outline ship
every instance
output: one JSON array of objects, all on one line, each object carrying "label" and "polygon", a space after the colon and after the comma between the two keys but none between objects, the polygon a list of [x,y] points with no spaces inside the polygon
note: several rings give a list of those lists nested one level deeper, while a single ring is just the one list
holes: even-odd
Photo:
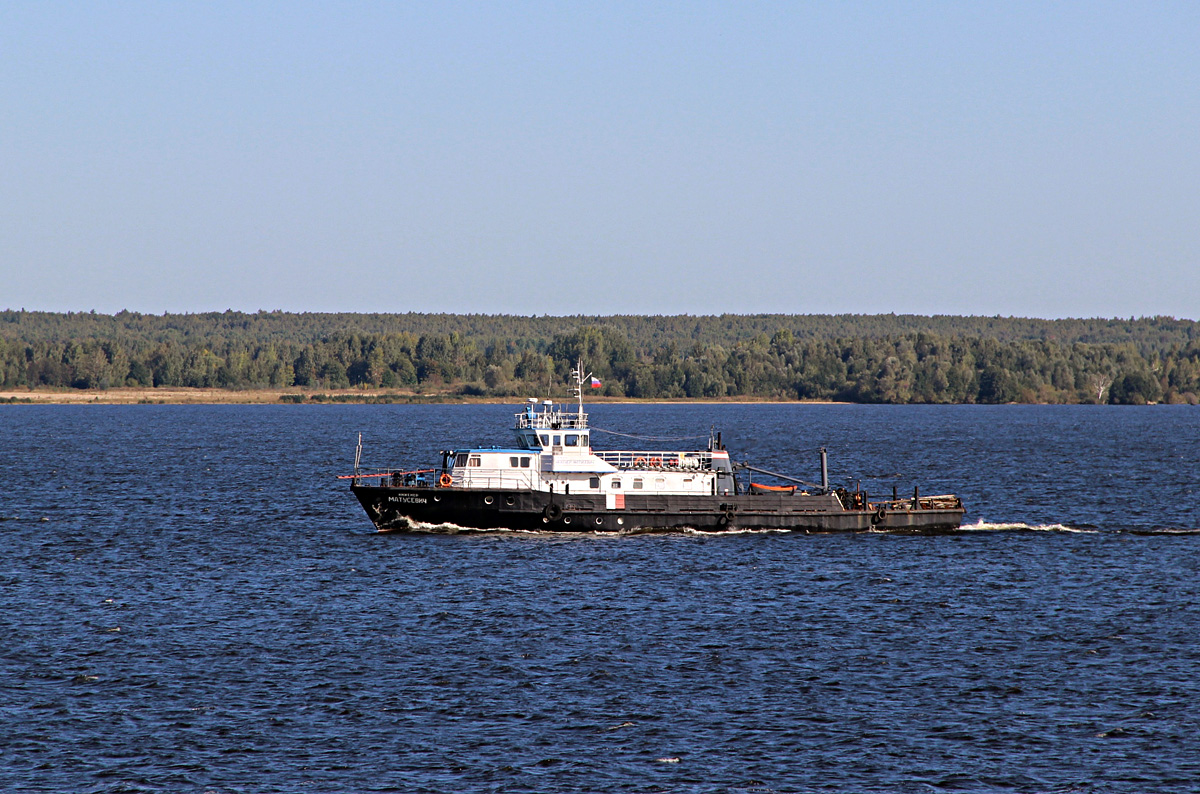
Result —
[{"label": "ship", "polygon": [[875,498],[861,488],[831,487],[826,449],[819,448],[820,482],[810,482],[732,459],[719,433],[710,431],[705,447],[697,450],[597,450],[592,444],[593,431],[583,401],[584,389],[600,383],[579,364],[571,371],[574,406],[530,398],[515,416],[513,447],[468,447],[442,451],[440,467],[361,472],[362,436],[357,443],[354,474],[342,475],[378,532],[506,530],[566,533],[718,532],[771,530],[813,533],[868,532],[940,533],[959,529],[964,513],[963,501],[954,495],[923,496],[916,487],[911,497]]}]

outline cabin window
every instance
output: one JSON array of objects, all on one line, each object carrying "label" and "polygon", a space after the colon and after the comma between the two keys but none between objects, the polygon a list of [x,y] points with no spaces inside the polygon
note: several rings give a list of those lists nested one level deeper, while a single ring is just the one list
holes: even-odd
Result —
[{"label": "cabin window", "polygon": [[592,477],[589,481],[589,487],[593,489],[600,489],[600,477]]},{"label": "cabin window", "polygon": [[589,446],[589,437],[587,434],[583,434],[580,439],[581,446]]},{"label": "cabin window", "polygon": [[633,481],[633,489],[643,489],[644,487],[643,478],[635,478]]},{"label": "cabin window", "polygon": [[553,436],[553,446],[560,446],[562,442],[561,441],[561,436],[557,434]]},{"label": "cabin window", "polygon": [[621,489],[622,485],[621,480],[617,479],[613,479],[611,482],[612,489],[617,490]]},{"label": "cabin window", "polygon": [[655,478],[655,489],[664,489],[666,484],[666,480],[662,477]]},{"label": "cabin window", "polygon": [[520,457],[520,468],[530,468],[531,457]]},{"label": "cabin window", "polygon": [[468,457],[467,453],[460,453],[455,456],[454,466],[466,466],[467,464]]},{"label": "cabin window", "polygon": [[567,434],[565,437],[565,446],[579,446],[579,434]]},{"label": "cabin window", "polygon": [[468,461],[468,467],[481,467],[481,460],[480,456],[472,455]]},{"label": "cabin window", "polygon": [[510,457],[510,467],[517,468],[519,464],[519,459],[515,456]]},{"label": "cabin window", "polygon": [[547,434],[541,434],[540,436],[541,446],[549,446],[550,442],[549,435]]}]

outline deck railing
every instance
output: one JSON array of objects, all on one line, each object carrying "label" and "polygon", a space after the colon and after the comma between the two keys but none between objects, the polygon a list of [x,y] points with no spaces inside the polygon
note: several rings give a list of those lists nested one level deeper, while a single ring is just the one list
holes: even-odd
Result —
[{"label": "deck railing", "polygon": [[712,453],[705,451],[690,452],[668,451],[592,451],[595,456],[619,469],[664,469],[707,470],[712,468]]},{"label": "deck railing", "polygon": [[409,470],[391,469],[383,472],[369,473],[358,473],[351,475],[339,475],[336,479],[351,479],[356,486],[360,481],[378,479],[378,486],[431,487],[437,480],[436,469]]},{"label": "deck railing", "polygon": [[524,412],[515,414],[518,429],[533,428],[531,429],[580,430],[587,430],[587,413],[555,411],[535,413]]},{"label": "deck railing", "polygon": [[528,469],[469,467],[456,467],[450,471],[453,486],[475,488],[508,489],[533,489],[539,472],[532,468]]}]

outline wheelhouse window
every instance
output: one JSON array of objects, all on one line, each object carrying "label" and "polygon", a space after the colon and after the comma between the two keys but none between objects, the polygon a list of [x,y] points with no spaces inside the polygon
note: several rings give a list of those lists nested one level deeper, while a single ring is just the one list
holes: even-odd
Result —
[{"label": "wheelhouse window", "polygon": [[566,434],[565,437],[565,446],[574,447],[579,445],[579,434]]},{"label": "wheelhouse window", "polygon": [[581,446],[589,446],[589,438],[588,434],[583,434],[580,438],[580,442]]},{"label": "wheelhouse window", "polygon": [[542,446],[550,446],[550,438],[548,434],[540,434],[540,441]]},{"label": "wheelhouse window", "polygon": [[520,468],[530,468],[531,458],[527,456],[520,458]]},{"label": "wheelhouse window", "polygon": [[553,436],[553,442],[554,446],[560,446],[562,442],[561,440],[561,436],[557,434]]},{"label": "wheelhouse window", "polygon": [[513,456],[509,458],[510,463],[510,467],[515,468],[519,467],[519,457]]},{"label": "wheelhouse window", "polygon": [[463,467],[467,465],[468,457],[468,453],[459,453],[455,456],[454,465],[458,467]]}]

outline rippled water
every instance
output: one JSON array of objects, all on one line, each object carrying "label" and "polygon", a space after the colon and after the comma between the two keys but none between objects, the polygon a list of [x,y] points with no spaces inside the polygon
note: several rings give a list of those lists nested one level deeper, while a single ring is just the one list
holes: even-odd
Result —
[{"label": "rippled water", "polygon": [[1200,576],[1200,411],[1187,407],[602,406],[592,412],[597,427],[663,436],[722,430],[729,446],[768,468],[817,476],[816,446],[829,446],[832,474],[878,492],[957,492],[967,501],[969,529],[951,536],[749,534],[556,537],[518,534],[378,536],[336,475],[351,469],[355,435],[364,432],[364,465],[420,465],[450,445],[508,443],[509,406],[54,407],[12,406],[0,410],[0,721],[0,791],[675,791],[1194,791],[1200,788]]}]

